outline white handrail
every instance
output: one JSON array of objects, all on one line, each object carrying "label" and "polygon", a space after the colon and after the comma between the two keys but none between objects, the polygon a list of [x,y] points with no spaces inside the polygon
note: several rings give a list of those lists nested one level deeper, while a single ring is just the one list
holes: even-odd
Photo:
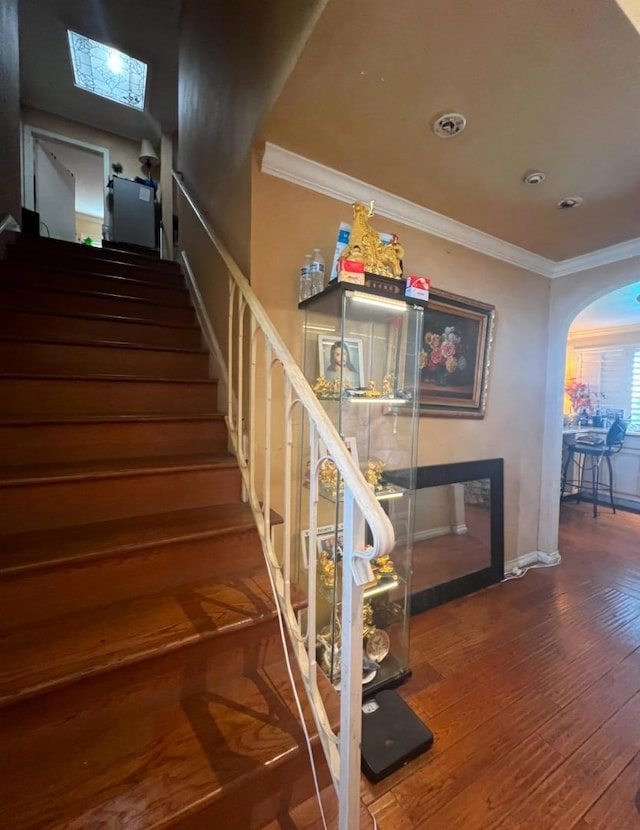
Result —
[{"label": "white handrail", "polygon": [[[363,585],[374,579],[370,560],[392,552],[395,542],[392,525],[325,411],[262,306],[249,283],[188,192],[179,176],[172,170],[174,181],[222,260],[229,275],[227,366],[227,425],[274,585],[281,615],[285,622],[339,799],[339,830],[357,830],[359,823]],[[341,682],[339,738],[333,733],[318,687],[316,660],[316,569],[311,561],[307,574],[308,609],[304,633],[291,601],[291,540],[295,532],[292,516],[293,419],[295,411],[301,411],[309,430],[309,459],[318,459],[318,438],[322,440],[344,484],[342,600],[341,605]],[[272,493],[271,432],[274,404],[272,377],[276,366],[283,373],[284,397],[278,399],[284,424],[283,549],[277,551],[271,521]],[[311,469],[309,484],[309,550],[315,550],[317,523],[318,474],[321,458]],[[255,393],[259,338],[263,338],[265,391],[259,418]],[[262,423],[266,440],[259,456],[257,433],[258,419]],[[365,522],[369,527],[372,543],[364,545]],[[263,478],[259,489],[256,475],[258,463],[262,466]]]}]

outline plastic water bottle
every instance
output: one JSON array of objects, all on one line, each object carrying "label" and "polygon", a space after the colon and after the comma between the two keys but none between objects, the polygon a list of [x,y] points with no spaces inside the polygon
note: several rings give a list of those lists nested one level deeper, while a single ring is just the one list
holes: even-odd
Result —
[{"label": "plastic water bottle", "polygon": [[312,294],[316,294],[324,290],[325,284],[325,263],[324,258],[319,248],[315,248],[311,262],[311,272]]},{"label": "plastic water bottle", "polygon": [[311,264],[311,254],[305,254],[301,268],[300,266],[299,287],[299,300],[300,302],[312,296],[313,292],[312,287]]}]

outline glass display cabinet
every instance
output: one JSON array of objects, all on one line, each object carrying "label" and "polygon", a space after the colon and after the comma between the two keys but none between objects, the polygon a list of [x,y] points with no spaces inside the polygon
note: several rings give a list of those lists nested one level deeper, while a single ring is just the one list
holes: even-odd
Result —
[{"label": "glass display cabinet", "polygon": [[[423,309],[420,301],[399,296],[386,296],[382,290],[337,281],[298,306],[304,311],[303,346],[303,367],[307,379],[394,526],[396,545],[391,555],[372,562],[375,579],[365,590],[363,621],[363,696],[399,683],[409,674],[408,607],[411,570],[411,546],[415,491],[419,373]],[[327,457],[320,465],[319,478],[318,529],[316,551],[306,551],[309,563],[316,562],[318,593],[317,661],[337,689],[340,685],[340,643],[341,553],[343,520],[342,485],[334,463]],[[303,544],[308,545],[308,499],[303,494],[299,502]],[[302,480],[309,482],[310,459],[302,450]],[[403,471],[399,484],[390,482],[392,472]],[[328,454],[320,447],[320,459]],[[303,435],[302,447],[309,446]]]}]

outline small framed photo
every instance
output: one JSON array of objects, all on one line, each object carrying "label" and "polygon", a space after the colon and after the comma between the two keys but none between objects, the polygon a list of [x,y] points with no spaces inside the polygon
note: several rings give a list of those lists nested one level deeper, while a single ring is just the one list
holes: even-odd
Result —
[{"label": "small framed photo", "polygon": [[345,338],[341,340],[331,336],[319,335],[318,339],[319,359],[319,375],[329,381],[334,381],[342,377],[342,384],[352,388],[363,388],[366,383],[364,369],[363,341],[359,338]]},{"label": "small framed photo", "polygon": [[[335,526],[331,525],[322,526],[317,528],[316,541],[317,553],[318,559],[323,553],[333,556],[334,550],[340,559],[342,555],[343,537],[343,524],[337,525],[337,536]],[[301,531],[302,548],[305,560],[305,568],[308,568],[309,556],[309,541],[310,533],[309,528]]]},{"label": "small framed photo", "polygon": [[317,538],[317,552],[319,557],[324,554],[332,558],[336,556],[336,561],[340,561],[342,557],[343,541],[343,524],[338,524],[337,528],[333,526],[318,529]]}]

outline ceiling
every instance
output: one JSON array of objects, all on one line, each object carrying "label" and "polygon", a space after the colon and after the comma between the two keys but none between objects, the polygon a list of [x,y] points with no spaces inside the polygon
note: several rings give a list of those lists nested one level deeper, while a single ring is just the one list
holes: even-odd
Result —
[{"label": "ceiling", "polygon": [[[640,237],[640,38],[615,0],[494,0],[490,3],[474,3],[469,0],[406,0],[400,5],[380,0],[330,0],[266,124],[265,137],[273,143],[552,260],[560,261]],[[435,137],[430,126],[439,114],[459,111],[467,117],[467,129],[451,139]],[[534,187],[523,184],[523,176],[532,169],[546,172],[546,181]],[[581,196],[585,203],[569,211],[556,208],[557,201],[570,196]]]},{"label": "ceiling", "polygon": [[[79,122],[138,141],[148,137],[157,142],[162,132],[173,133],[177,126],[177,80],[179,24],[181,0],[41,0],[19,0],[21,95],[23,104],[48,111]],[[66,32],[68,28],[114,47],[148,64],[147,103],[144,112],[120,105],[74,87]]]},{"label": "ceiling", "polygon": [[[640,237],[640,42],[637,32],[614,0],[493,0],[491,4],[454,0],[405,0],[400,7],[381,0],[329,0],[324,11],[264,128],[264,139],[551,260],[560,261]],[[157,141],[162,130],[172,132],[177,128],[177,79],[180,0],[20,0],[21,92],[23,103],[136,140],[148,137]],[[149,63],[148,104],[143,114],[74,88],[66,39],[67,27],[106,43]],[[600,328],[616,315],[619,323],[637,322],[639,284],[600,300],[581,315],[583,328]],[[430,129],[436,116],[457,111],[467,116],[467,128],[455,138],[438,139]],[[582,196],[585,203],[572,210],[559,210],[555,203],[567,196]],[[548,178],[532,188],[521,180],[531,170],[543,170]]]}]

